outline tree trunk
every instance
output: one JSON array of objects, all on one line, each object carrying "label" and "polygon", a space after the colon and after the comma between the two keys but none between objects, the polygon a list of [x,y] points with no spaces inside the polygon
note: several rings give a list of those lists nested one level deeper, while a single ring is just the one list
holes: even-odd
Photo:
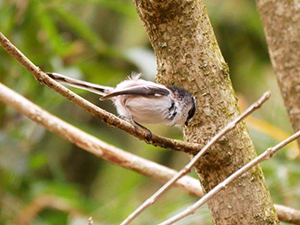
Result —
[{"label": "tree trunk", "polygon": [[[300,130],[300,4],[299,0],[257,0],[258,9],[262,19],[270,56],[273,67],[274,68],[281,91],[286,109],[288,113],[292,126],[295,132]],[[300,147],[300,141],[298,138],[298,144]]]},{"label": "tree trunk", "polygon": [[[190,123],[189,127],[184,127],[184,136],[186,141],[204,144],[229,122],[233,120],[239,113],[236,97],[231,84],[228,67],[222,56],[211,26],[204,3],[200,0],[134,0],[138,13],[144,24],[157,58],[158,71],[157,80],[162,83],[183,86],[196,96],[198,107],[197,114]],[[244,175],[210,201],[209,206],[215,224],[279,224],[273,204],[260,167],[256,167]],[[195,168],[199,177],[203,189],[207,192],[231,174],[256,156],[253,144],[249,136],[246,126],[243,122],[238,127],[223,138],[203,157]],[[190,156],[194,156],[195,152],[190,152]]]}]

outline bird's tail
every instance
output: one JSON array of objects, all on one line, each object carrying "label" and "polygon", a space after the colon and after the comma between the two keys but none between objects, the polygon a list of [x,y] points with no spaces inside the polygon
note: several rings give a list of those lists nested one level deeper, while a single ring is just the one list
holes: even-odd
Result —
[{"label": "bird's tail", "polygon": [[46,73],[49,77],[60,83],[64,84],[81,89],[83,89],[100,95],[103,96],[109,93],[115,89],[111,87],[109,87],[87,82],[72,78],[56,73],[48,73],[50,72]]}]

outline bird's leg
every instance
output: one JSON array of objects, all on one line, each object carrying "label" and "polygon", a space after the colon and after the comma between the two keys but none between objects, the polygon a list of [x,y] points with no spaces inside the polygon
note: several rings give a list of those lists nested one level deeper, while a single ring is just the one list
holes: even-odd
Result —
[{"label": "bird's leg", "polygon": [[137,130],[141,128],[148,132],[147,138],[146,138],[149,142],[152,138],[152,133],[149,129],[144,126],[133,120],[132,121],[133,124]]},{"label": "bird's leg", "polygon": [[146,139],[149,141],[152,139],[152,132],[147,128],[135,121],[134,120],[130,111],[127,105],[125,105],[125,107],[130,117],[128,118],[127,118],[134,126],[137,131],[141,128],[147,132],[148,134]]}]

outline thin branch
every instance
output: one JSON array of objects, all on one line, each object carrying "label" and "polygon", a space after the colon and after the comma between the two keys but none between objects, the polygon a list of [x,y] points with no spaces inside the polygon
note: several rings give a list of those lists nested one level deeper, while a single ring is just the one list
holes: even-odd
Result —
[{"label": "thin branch", "polygon": [[121,225],[125,225],[130,223],[132,221],[142,212],[151,205],[155,203],[162,194],[166,192],[176,181],[189,172],[192,168],[198,161],[202,155],[204,155],[213,144],[214,144],[222,137],[227,133],[235,128],[239,122],[240,122],[257,109],[260,108],[263,103],[269,99],[271,95],[270,91],[266,91],[258,101],[254,103],[239,116],[231,122],[228,124],[217,134],[198,152],[190,162],[171,179],[162,187],[154,194],[150,197],[131,214],[121,223]]},{"label": "thin branch", "polygon": [[79,96],[74,93],[62,85],[58,83],[45,74],[41,69],[36,66],[18,49],[0,32],[0,43],[4,49],[29,71],[40,83],[46,85],[73,103],[101,120],[111,126],[116,127],[146,142],[146,143],[165,148],[179,151],[190,152],[196,151],[200,148],[199,144],[185,142],[177,140],[167,138],[153,134],[152,138],[149,141],[148,132],[144,131],[145,130],[138,131],[129,123],[106,111],[100,108]]},{"label": "thin branch", "polygon": [[294,134],[288,138],[278,144],[277,145],[267,149],[264,153],[252,160],[244,166],[235,172],[215,187],[205,195],[197,202],[193,205],[189,207],[184,211],[165,221],[159,224],[162,225],[168,225],[178,221],[192,214],[210,199],[218,193],[223,189],[224,189],[233,181],[237,179],[237,178],[251,169],[255,166],[262,162],[267,160],[273,156],[277,151],[296,139],[300,137],[300,131],[299,131]]},{"label": "thin branch", "polygon": [[[177,173],[173,170],[148,160],[139,157],[135,155],[108,144],[88,134],[73,126],[50,114],[36,105],[29,101],[27,99],[0,83],[0,100],[22,114],[59,136],[85,150],[103,159],[112,163],[137,172],[160,181],[165,182]],[[198,181],[189,177],[184,177],[177,182],[176,186],[184,190],[190,194],[201,196],[204,194],[199,187],[200,186]]]},{"label": "thin branch", "polygon": [[[175,175],[176,171],[129,153],[103,142],[96,138],[80,130],[50,114],[26,99],[0,83],[0,100],[44,127],[65,139],[75,144],[81,148],[93,154],[98,157],[108,161],[114,164],[139,173],[152,178],[161,182],[166,182]],[[186,176],[178,180],[175,184],[175,186],[188,193],[202,198],[203,193],[197,179]],[[279,219],[282,221],[300,225],[300,211],[281,205],[275,205]],[[102,151],[102,154],[98,153]]]}]

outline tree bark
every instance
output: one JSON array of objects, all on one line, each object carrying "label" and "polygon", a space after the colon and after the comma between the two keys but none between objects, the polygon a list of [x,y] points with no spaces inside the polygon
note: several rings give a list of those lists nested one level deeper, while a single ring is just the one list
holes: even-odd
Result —
[{"label": "tree bark", "polygon": [[[197,112],[189,127],[184,127],[184,137],[186,141],[199,143],[203,145],[222,128],[239,114],[236,97],[231,84],[228,67],[222,56],[211,26],[204,3],[200,0],[134,0],[140,18],[143,22],[156,55],[158,68],[157,80],[162,83],[183,86],[196,96],[198,107]],[[279,224],[273,204],[260,167],[256,167],[240,178],[210,201],[209,206],[215,224]],[[256,156],[253,144],[249,136],[246,126],[243,122],[238,127],[223,138],[203,157],[195,168],[203,188],[207,192],[231,174]],[[189,152],[192,157],[196,152]]]},{"label": "tree bark", "polygon": [[[287,112],[293,128],[295,132],[300,130],[300,4],[299,0],[257,0],[258,9],[262,19],[272,65],[273,66],[282,95]],[[298,138],[298,146],[300,146],[300,141]]]}]

